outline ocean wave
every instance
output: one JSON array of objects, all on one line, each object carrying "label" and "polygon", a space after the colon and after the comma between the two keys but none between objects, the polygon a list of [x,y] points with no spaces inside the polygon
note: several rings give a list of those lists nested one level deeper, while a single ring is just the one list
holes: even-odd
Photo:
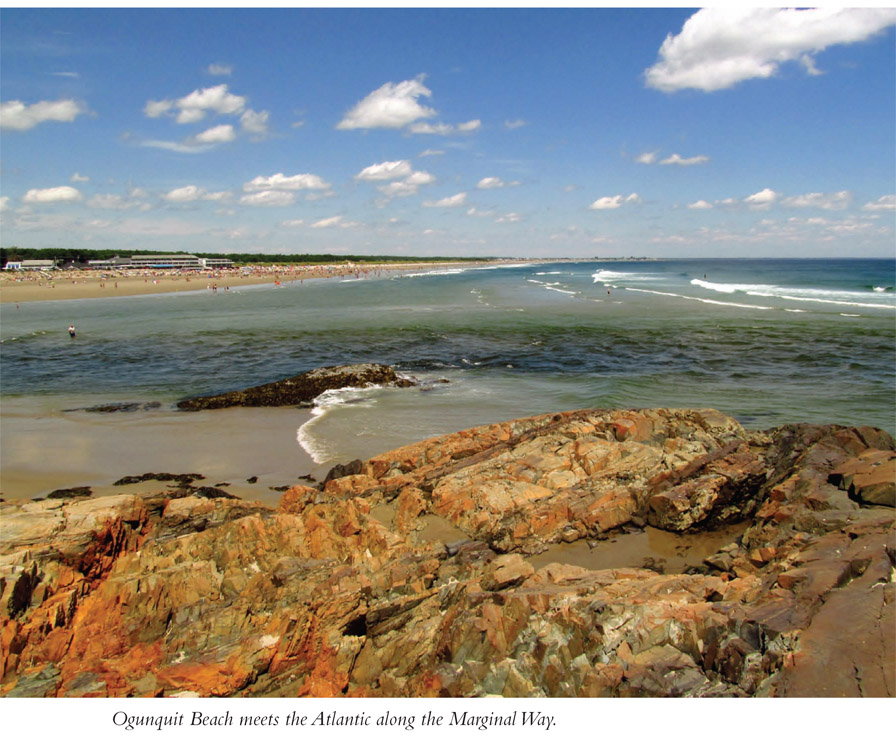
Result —
[{"label": "ocean wave", "polygon": [[623,272],[601,269],[592,274],[593,283],[603,283],[605,284],[617,281],[652,281],[656,279],[656,275],[639,273]]},{"label": "ocean wave", "polygon": [[376,403],[376,399],[370,395],[372,390],[382,389],[382,386],[372,385],[364,388],[352,387],[340,388],[326,391],[314,398],[311,413],[311,418],[298,428],[296,437],[299,444],[317,465],[328,461],[332,458],[332,454],[324,441],[314,435],[314,428],[333,410],[350,405],[354,405],[362,407],[373,407]]},{"label": "ocean wave", "polygon": [[558,288],[554,286],[547,285],[543,288],[550,290],[570,295],[575,295],[579,293],[577,292]]},{"label": "ocean wave", "polygon": [[638,292],[672,297],[701,302],[707,304],[726,306],[748,309],[767,310],[773,309],[772,307],[757,305],[753,305],[730,302],[725,302],[690,296],[652,290],[640,289],[627,287],[626,291]]},{"label": "ocean wave", "polygon": [[787,287],[765,284],[716,283],[698,279],[691,279],[691,284],[708,290],[726,294],[742,293],[752,296],[783,299],[790,301],[810,302],[883,309],[896,309],[893,304],[873,303],[863,301],[871,298],[868,292],[861,292],[845,290]]}]

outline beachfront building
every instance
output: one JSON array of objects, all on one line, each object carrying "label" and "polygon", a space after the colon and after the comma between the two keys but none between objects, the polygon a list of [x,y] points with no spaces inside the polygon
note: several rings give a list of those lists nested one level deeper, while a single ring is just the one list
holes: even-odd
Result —
[{"label": "beachfront building", "polygon": [[116,257],[106,260],[90,260],[89,265],[90,269],[113,270],[157,270],[161,269],[174,270],[201,270],[233,267],[232,260],[221,258],[202,258],[188,254],[160,254],[158,255],[133,255],[129,257]]},{"label": "beachfront building", "polygon": [[7,270],[40,271],[54,270],[56,267],[55,261],[51,260],[23,260],[19,261],[8,261],[3,268]]}]

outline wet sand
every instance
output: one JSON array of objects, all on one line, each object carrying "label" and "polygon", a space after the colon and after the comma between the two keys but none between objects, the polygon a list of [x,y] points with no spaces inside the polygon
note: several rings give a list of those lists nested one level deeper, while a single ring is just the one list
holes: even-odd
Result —
[{"label": "wet sand", "polygon": [[[165,489],[158,481],[117,487],[111,484],[125,476],[140,475],[148,472],[199,473],[206,477],[193,485],[218,485],[235,496],[276,506],[282,493],[270,489],[304,482],[299,478],[308,473],[323,478],[327,468],[316,465],[296,441],[296,430],[311,417],[308,410],[295,408],[273,409],[238,408],[214,411],[188,412],[166,408],[142,412],[92,413],[84,411],[39,413],[11,400],[4,402],[3,425],[0,434],[0,497],[9,500],[42,497],[56,489],[90,485],[95,495]],[[259,478],[255,484],[245,482],[251,477]]]},{"label": "wet sand", "polygon": [[345,277],[367,278],[379,276],[386,272],[432,270],[471,265],[489,265],[489,262],[476,263],[465,262],[461,263],[356,264],[260,266],[244,269],[229,269],[210,271],[134,271],[105,273],[94,271],[54,271],[49,273],[4,271],[0,275],[0,303],[18,303],[47,300],[91,299],[201,290],[222,291],[243,286]]},{"label": "wet sand", "polygon": [[[650,568],[664,573],[675,574],[684,572],[687,568],[701,565],[704,559],[734,541],[746,530],[747,523],[729,525],[712,531],[689,534],[678,534],[667,532],[648,526],[642,530],[620,534],[598,542],[587,540],[551,545],[545,552],[524,557],[537,570],[552,563],[571,564],[591,570],[600,570],[622,568]],[[418,543],[437,541],[446,544],[469,539],[467,535],[441,516],[427,515],[421,519],[424,525],[423,530],[410,533],[411,539]],[[396,511],[394,502],[377,506],[371,509],[371,516],[391,528]]]}]

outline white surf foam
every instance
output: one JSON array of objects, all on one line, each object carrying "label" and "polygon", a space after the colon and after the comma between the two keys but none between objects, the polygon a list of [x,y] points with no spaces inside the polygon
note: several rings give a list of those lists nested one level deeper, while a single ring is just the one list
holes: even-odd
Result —
[{"label": "white surf foam", "polygon": [[757,305],[753,305],[729,302],[725,302],[690,296],[652,290],[639,289],[627,287],[626,291],[645,293],[678,298],[687,300],[696,301],[707,304],[735,307],[748,309],[767,310],[773,309],[772,307]]},{"label": "white surf foam", "polygon": [[784,287],[774,285],[760,284],[717,283],[698,279],[691,279],[691,284],[713,291],[726,294],[742,293],[752,296],[783,299],[788,301],[809,302],[881,309],[896,309],[896,306],[879,303],[870,303],[866,301],[871,296],[866,292],[859,292],[844,290],[835,290],[808,288]]},{"label": "white surf foam", "polygon": [[365,388],[349,387],[329,390],[314,398],[311,413],[312,417],[297,430],[297,441],[317,465],[329,461],[332,457],[332,453],[322,438],[315,436],[314,429],[329,413],[338,408],[348,405],[359,405],[365,407],[371,407],[376,404],[375,398],[370,394],[372,390],[381,389],[380,386],[373,385]]}]

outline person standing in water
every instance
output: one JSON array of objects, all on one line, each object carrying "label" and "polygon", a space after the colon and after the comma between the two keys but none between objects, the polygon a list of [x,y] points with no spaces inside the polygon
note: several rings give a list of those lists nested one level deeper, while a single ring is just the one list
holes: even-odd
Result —
[{"label": "person standing in water", "polygon": [[75,338],[76,336],[76,330],[74,325],[70,324],[68,331],[71,338]]}]

